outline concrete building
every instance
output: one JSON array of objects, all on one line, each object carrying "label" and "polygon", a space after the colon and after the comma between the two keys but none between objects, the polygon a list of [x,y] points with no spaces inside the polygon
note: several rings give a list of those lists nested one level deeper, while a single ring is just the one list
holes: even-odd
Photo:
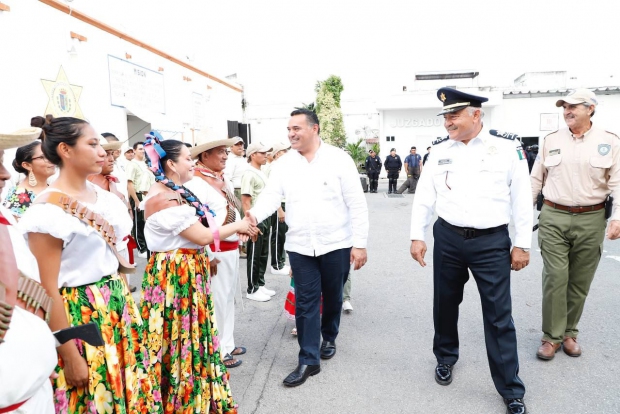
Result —
[{"label": "concrete building", "polygon": [[[0,71],[0,122],[3,130],[12,130],[29,125],[30,118],[37,115],[74,116],[87,119],[98,132],[112,132],[127,145],[144,139],[144,133],[152,129],[160,131],[165,138],[173,138],[192,143],[195,131],[208,127],[225,136],[227,129],[227,121],[242,121],[242,87],[233,81],[213,75],[196,66],[179,50],[161,50],[116,28],[113,24],[118,20],[100,21],[98,15],[109,16],[114,12],[100,2],[69,3],[56,0],[24,1],[4,0],[0,13],[0,60],[2,64]],[[86,9],[82,10],[68,7],[72,5]],[[147,18],[138,24],[149,24]]]}]

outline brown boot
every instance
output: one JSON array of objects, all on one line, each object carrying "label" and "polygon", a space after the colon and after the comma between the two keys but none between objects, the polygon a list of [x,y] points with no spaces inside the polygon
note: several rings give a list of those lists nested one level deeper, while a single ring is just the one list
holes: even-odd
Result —
[{"label": "brown boot", "polygon": [[581,356],[582,352],[582,350],[580,346],[577,342],[576,338],[570,337],[565,337],[563,343],[563,347],[564,353],[572,357],[577,357]]},{"label": "brown boot", "polygon": [[544,360],[551,360],[555,357],[555,353],[558,351],[561,346],[561,343],[554,343],[544,340],[543,340],[541,345],[538,349],[537,353],[537,357]]}]

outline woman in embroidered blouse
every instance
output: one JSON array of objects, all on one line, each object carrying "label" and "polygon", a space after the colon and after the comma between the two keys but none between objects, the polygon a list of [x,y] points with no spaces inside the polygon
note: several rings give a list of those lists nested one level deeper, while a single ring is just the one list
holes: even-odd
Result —
[{"label": "woman in embroidered blouse", "polygon": [[46,159],[42,152],[41,145],[41,141],[37,141],[21,147],[17,149],[15,158],[12,164],[13,168],[18,172],[27,176],[18,185],[10,189],[7,194],[4,201],[4,206],[12,212],[13,216],[19,219],[30,206],[38,194],[47,188],[47,179],[55,173],[55,166]]},{"label": "woman in embroidered blouse", "polygon": [[156,372],[160,379],[165,413],[189,412],[214,413],[237,413],[237,406],[231,395],[226,368],[221,359],[218,336],[210,287],[209,260],[203,248],[212,243],[219,247],[219,238],[225,238],[235,233],[249,234],[257,232],[246,219],[217,228],[210,210],[182,185],[193,178],[194,165],[189,149],[180,141],[168,140],[161,142],[151,134],[144,143],[151,170],[156,174],[156,180],[143,204],[146,219],[145,236],[148,248],[152,253],[146,269],[142,288],[141,313],[147,328],[148,345],[151,361],[156,360]]},{"label": "woman in embroidered blouse", "polygon": [[42,147],[45,157],[60,168],[59,177],[21,217],[20,226],[27,232],[30,248],[39,264],[41,283],[53,300],[50,327],[53,331],[92,322],[100,328],[105,344],[97,348],[80,341],[70,341],[57,348],[59,356],[56,371],[59,377],[53,380],[54,398],[57,412],[120,413],[162,412],[158,385],[151,381],[149,363],[142,340],[143,324],[137,308],[127,286],[117,274],[119,264],[115,254],[97,230],[69,214],[55,204],[41,202],[46,192],[61,192],[78,201],[97,214],[101,215],[114,229],[117,240],[130,232],[132,224],[124,205],[117,196],[103,190],[87,181],[88,175],[100,173],[106,154],[99,142],[99,136],[87,122],[77,118],[56,118],[44,127],[45,136]]}]

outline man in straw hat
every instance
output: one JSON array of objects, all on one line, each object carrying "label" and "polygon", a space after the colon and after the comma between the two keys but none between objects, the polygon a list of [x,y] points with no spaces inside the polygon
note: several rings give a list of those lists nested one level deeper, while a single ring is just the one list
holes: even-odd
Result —
[{"label": "man in straw hat", "polygon": [[[194,178],[185,184],[199,199],[203,203],[216,213],[215,217],[218,227],[240,220],[240,202],[234,194],[234,187],[230,181],[223,172],[228,158],[227,149],[235,143],[235,139],[223,139],[208,129],[196,137],[197,145],[189,150],[192,158],[198,160],[194,172]],[[240,365],[242,361],[234,356],[245,354],[246,348],[235,346],[234,335],[235,314],[234,297],[239,285],[239,237],[236,233],[220,241],[219,252],[213,243],[210,248],[214,256],[212,271],[211,288],[214,296],[215,314],[217,321],[223,361],[227,368],[232,368]]]},{"label": "man in straw hat", "polygon": [[[269,301],[276,292],[265,287],[265,274],[268,261],[269,245],[270,216],[261,221],[258,225],[260,232],[255,241],[250,240],[247,244],[247,275],[248,279],[247,298],[255,301],[264,302]],[[258,197],[265,187],[267,183],[267,178],[260,168],[267,163],[267,153],[271,151],[271,147],[265,145],[259,142],[253,142],[248,147],[246,152],[249,165],[243,175],[241,184],[242,204],[244,211],[248,211],[255,204]]]},{"label": "man in straw hat", "polygon": [[[577,341],[578,330],[577,326],[583,311],[587,295],[600,259],[608,213],[611,219],[607,228],[607,236],[611,241],[620,238],[620,140],[618,136],[593,125],[592,120],[598,102],[594,93],[587,89],[578,89],[556,102],[556,107],[562,107],[567,128],[563,128],[546,136],[534,164],[531,175],[533,204],[542,189],[544,200],[539,220],[539,242],[544,265],[542,275],[543,290],[542,311],[542,343],[537,352],[539,359],[552,360],[561,346],[568,356],[579,357],[583,351]],[[610,193],[613,197],[613,206],[609,197]]]},{"label": "man in straw hat", "polygon": [[[25,412],[48,414],[54,413],[52,386],[49,379],[58,361],[55,346],[55,339],[47,324],[28,310],[17,305],[17,294],[19,273],[38,281],[39,276],[37,264],[26,244],[22,233],[15,228],[16,223],[11,213],[0,204],[0,391],[0,412],[11,412],[18,410]],[[0,133],[0,191],[5,185],[5,181],[10,178],[10,174],[3,165],[4,150],[23,146],[37,139],[41,133],[41,128],[28,128],[9,134]]]},{"label": "man in straw hat", "polygon": [[[225,174],[232,183],[234,187],[234,195],[241,201],[241,182],[243,174],[248,167],[248,164],[244,156],[245,148],[245,142],[241,137],[237,136],[232,138],[234,140],[234,144],[230,147],[230,151],[228,159],[226,163]],[[245,245],[241,244],[240,247],[240,258],[245,258],[247,257]],[[244,213],[243,206],[240,211],[243,216]]]}]

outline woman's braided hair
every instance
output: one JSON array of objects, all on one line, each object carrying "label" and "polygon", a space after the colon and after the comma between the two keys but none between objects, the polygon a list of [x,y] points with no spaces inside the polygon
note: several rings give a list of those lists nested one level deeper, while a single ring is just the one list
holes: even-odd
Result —
[{"label": "woman's braided hair", "polygon": [[163,140],[157,132],[153,131],[145,135],[146,139],[144,145],[147,162],[150,170],[154,173],[156,181],[161,183],[178,193],[191,205],[195,208],[196,214],[200,219],[203,225],[210,228],[210,223],[215,214],[207,205],[201,203],[197,196],[188,189],[182,185],[177,185],[165,175],[163,167],[167,160],[177,161],[180,155],[181,149],[185,146],[183,142],[175,140]]}]

